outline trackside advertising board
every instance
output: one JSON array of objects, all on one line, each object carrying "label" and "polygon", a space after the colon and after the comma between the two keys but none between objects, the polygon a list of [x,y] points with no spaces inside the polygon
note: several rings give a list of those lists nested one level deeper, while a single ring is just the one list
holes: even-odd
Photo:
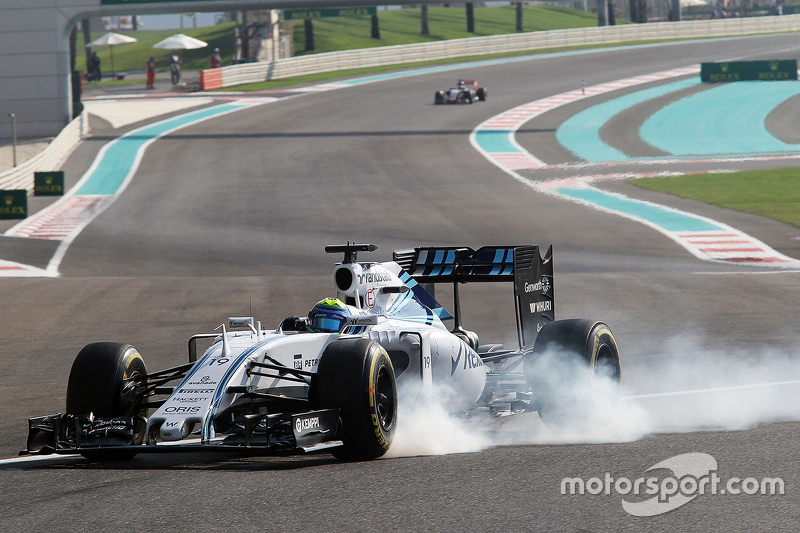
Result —
[{"label": "trackside advertising board", "polygon": [[746,61],[711,63],[701,63],[701,81],[709,83],[744,81],[765,81],[798,80],[796,59],[790,60]]},{"label": "trackside advertising board", "polygon": [[54,171],[52,172],[34,172],[34,196],[60,196],[64,194],[64,171]]},{"label": "trackside advertising board", "polygon": [[284,20],[294,20],[320,18],[373,15],[377,15],[377,8],[374,6],[370,7],[342,8],[314,9],[292,10],[283,10]]},{"label": "trackside advertising board", "polygon": [[27,218],[28,207],[27,198],[27,190],[0,190],[0,219],[22,219]]}]

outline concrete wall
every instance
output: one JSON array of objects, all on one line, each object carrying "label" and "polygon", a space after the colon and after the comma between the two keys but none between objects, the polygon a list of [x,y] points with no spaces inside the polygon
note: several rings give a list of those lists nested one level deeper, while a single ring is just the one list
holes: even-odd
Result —
[{"label": "concrete wall", "polygon": [[[17,133],[18,137],[40,137],[57,135],[72,117],[67,105],[70,95],[68,70],[69,56],[67,28],[71,27],[70,14],[56,4],[55,0],[12,0],[10,7],[6,1],[0,11],[0,114],[0,138],[9,138],[11,134],[10,113],[16,114]],[[95,7],[99,0],[70,0],[78,10]]]}]

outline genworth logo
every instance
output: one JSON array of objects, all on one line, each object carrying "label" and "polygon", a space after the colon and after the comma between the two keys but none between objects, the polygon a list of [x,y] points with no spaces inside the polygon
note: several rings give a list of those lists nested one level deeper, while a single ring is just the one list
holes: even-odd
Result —
[{"label": "genworth logo", "polygon": [[[710,455],[703,453],[688,453],[669,458],[647,468],[646,472],[661,471],[670,471],[671,475],[664,476],[650,475],[633,479],[626,477],[614,477],[607,471],[600,477],[593,477],[586,479],[579,477],[563,478],[560,486],[561,494],[573,496],[584,495],[596,496],[612,494],[622,496],[621,501],[622,507],[628,514],[639,517],[648,517],[663,514],[683,506],[702,495],[728,495],[738,497],[758,494],[772,496],[785,494],[785,485],[783,479],[775,477],[766,477],[759,479],[752,477],[730,477],[725,481],[717,475],[717,460]],[[653,497],[643,499],[643,495]]]}]

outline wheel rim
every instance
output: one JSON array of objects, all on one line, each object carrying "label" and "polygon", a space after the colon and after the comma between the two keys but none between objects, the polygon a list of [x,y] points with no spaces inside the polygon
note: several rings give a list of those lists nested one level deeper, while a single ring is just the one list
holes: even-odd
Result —
[{"label": "wheel rim", "polygon": [[388,430],[393,426],[395,417],[395,396],[396,396],[394,384],[391,378],[390,369],[385,366],[381,366],[377,376],[375,385],[376,407],[376,411],[379,422],[384,430]]},{"label": "wheel rim", "polygon": [[619,369],[615,361],[614,351],[609,344],[604,343],[598,348],[598,352],[595,360],[593,372],[595,376],[608,379],[618,384],[620,380]]},{"label": "wheel rim", "polygon": [[616,362],[615,352],[609,344],[604,343],[599,347],[592,370],[592,384],[591,388],[595,406],[601,415],[607,414],[611,412],[618,399],[619,394],[620,374],[619,367]]},{"label": "wheel rim", "polygon": [[121,384],[120,397],[120,411],[123,416],[130,416],[134,422],[134,433],[133,437],[136,444],[141,444],[144,440],[148,412],[146,408],[137,410],[136,408],[141,398],[140,383],[144,374],[137,369],[132,371],[130,377]]}]

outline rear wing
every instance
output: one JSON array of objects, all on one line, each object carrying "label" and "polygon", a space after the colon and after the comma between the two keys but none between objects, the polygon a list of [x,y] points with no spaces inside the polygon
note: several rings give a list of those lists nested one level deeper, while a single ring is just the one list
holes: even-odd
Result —
[{"label": "rear wing", "polygon": [[552,250],[552,244],[542,258],[538,245],[525,245],[521,246],[486,246],[476,250],[466,247],[421,247],[410,250],[394,251],[393,260],[398,263],[408,276],[419,284],[432,283],[452,283],[454,291],[454,305],[455,331],[461,329],[458,284],[472,282],[513,282],[518,339],[522,350],[531,346],[543,324],[555,320]]}]

